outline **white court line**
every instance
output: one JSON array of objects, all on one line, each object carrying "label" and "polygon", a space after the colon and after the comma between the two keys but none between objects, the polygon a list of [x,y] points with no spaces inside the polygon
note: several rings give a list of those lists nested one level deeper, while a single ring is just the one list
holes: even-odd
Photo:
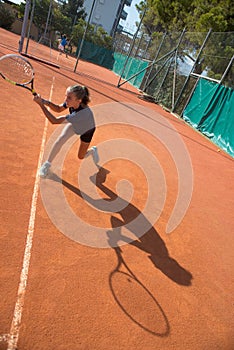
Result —
[{"label": "white court line", "polygon": [[[25,249],[22,268],[21,272],[20,279],[15,307],[12,321],[11,326],[10,333],[8,336],[8,346],[7,350],[16,350],[19,336],[19,332],[21,324],[22,315],[28,277],[31,254],[33,239],[34,232],[37,203],[39,188],[40,179],[39,172],[42,162],[45,148],[46,138],[48,126],[48,120],[45,118],[44,130],[43,133],[40,151],[38,162],[37,171],[33,192],[31,204],[30,218],[29,219],[28,230]],[[50,92],[50,101],[51,99],[53,90],[54,82],[54,76]]]}]

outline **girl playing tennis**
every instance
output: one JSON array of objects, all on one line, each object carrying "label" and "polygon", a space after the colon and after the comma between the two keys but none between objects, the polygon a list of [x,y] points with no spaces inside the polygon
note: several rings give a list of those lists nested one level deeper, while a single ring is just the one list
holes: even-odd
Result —
[{"label": "girl playing tennis", "polygon": [[[62,131],[62,132],[53,145],[47,160],[41,167],[38,174],[42,177],[46,177],[51,166],[53,160],[63,145],[69,138],[75,134],[80,135],[80,144],[78,152],[78,158],[82,159],[92,154],[95,164],[99,163],[99,158],[97,150],[97,147],[93,146],[92,148],[88,149],[94,133],[95,131],[95,122],[93,114],[91,110],[88,106],[89,101],[90,101],[88,88],[80,85],[75,85],[67,88],[65,102],[60,105],[55,104],[50,101],[42,99],[40,95],[34,96],[34,100],[41,108],[47,119],[53,124],[60,124],[64,122],[66,123]],[[44,106],[49,106],[52,111],[61,112],[68,108],[69,108],[69,114],[57,117],[56,117]]]}]

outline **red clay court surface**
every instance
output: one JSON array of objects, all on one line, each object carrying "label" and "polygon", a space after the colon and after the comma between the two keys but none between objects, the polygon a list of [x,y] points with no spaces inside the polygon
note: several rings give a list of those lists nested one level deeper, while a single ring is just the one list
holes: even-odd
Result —
[{"label": "red clay court surface", "polygon": [[[234,164],[232,158],[186,124],[156,105],[139,99],[139,91],[127,84],[117,89],[118,77],[110,70],[79,60],[77,72],[73,72],[75,58],[57,57],[60,70],[31,59],[36,72],[35,88],[45,98],[61,103],[67,86],[78,83],[89,87],[92,99],[91,107],[115,113],[123,112],[122,119],[127,121],[137,111],[147,111],[151,117],[149,124],[153,122],[166,132],[166,126],[158,123],[157,116],[170,123],[184,143],[190,156],[193,173],[193,192],[188,208],[181,222],[170,234],[166,234],[166,227],[174,207],[179,189],[177,168],[171,154],[162,142],[143,129],[127,124],[117,123],[98,127],[91,144],[101,145],[109,140],[122,138],[147,147],[163,170],[166,188],[166,199],[158,219],[144,235],[118,248],[98,248],[78,243],[61,232],[50,219],[41,198],[36,175],[43,136],[47,140],[57,127],[49,124],[45,134],[45,118],[28,91],[13,86],[1,79],[1,200],[0,333],[0,349],[37,350],[120,350],[124,349],[149,350],[234,350],[233,283],[234,239],[234,195],[233,190]],[[102,179],[100,171],[96,178],[96,191],[107,203],[117,197],[117,183],[124,178],[132,184],[132,194],[126,207],[116,212],[103,211],[89,205],[79,194],[77,175],[82,163],[76,159],[76,143],[68,153],[62,174],[64,195],[75,214],[92,227],[106,228],[108,238],[113,239],[112,233],[117,231],[143,211],[147,198],[147,172],[151,172],[151,163],[143,168],[133,163],[130,149],[126,149],[126,159],[112,159],[102,165],[107,171]],[[0,29],[0,54],[17,53],[19,36]],[[155,177],[156,197],[161,195],[157,177]],[[38,46],[37,50],[47,58],[48,50]],[[90,188],[95,185],[90,179]],[[55,195],[52,202],[57,203]]]}]

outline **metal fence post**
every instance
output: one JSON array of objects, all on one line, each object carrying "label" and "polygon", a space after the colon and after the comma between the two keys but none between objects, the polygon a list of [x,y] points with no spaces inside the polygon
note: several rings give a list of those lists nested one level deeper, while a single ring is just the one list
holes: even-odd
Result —
[{"label": "metal fence post", "polygon": [[[212,29],[210,29],[207,34],[205,39],[202,44],[197,57],[195,60],[192,68],[191,71],[187,77],[184,84],[176,101],[172,109],[172,112],[174,112],[176,107],[177,106],[182,94],[183,94],[184,91],[190,78],[190,75],[191,73],[194,69],[197,63],[204,48],[210,35],[212,31]],[[187,100],[187,102],[186,105],[188,102]]]}]

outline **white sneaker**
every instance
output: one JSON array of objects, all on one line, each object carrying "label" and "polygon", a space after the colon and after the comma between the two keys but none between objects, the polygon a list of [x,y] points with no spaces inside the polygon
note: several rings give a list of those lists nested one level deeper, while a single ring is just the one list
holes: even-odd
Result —
[{"label": "white sneaker", "polygon": [[39,173],[40,177],[41,177],[45,178],[48,174],[49,170],[51,166],[51,163],[47,161],[41,166],[40,170],[39,168]]},{"label": "white sneaker", "polygon": [[98,150],[96,146],[92,146],[94,147],[91,147],[93,160],[95,164],[99,164],[98,163],[100,159],[99,160]]}]

